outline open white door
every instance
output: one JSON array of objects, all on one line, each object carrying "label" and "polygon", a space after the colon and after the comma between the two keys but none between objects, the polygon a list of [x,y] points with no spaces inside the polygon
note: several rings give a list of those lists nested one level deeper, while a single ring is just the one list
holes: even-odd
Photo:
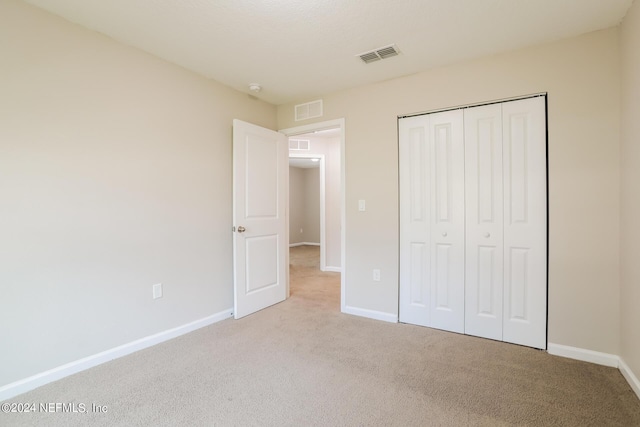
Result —
[{"label": "open white door", "polygon": [[234,315],[237,319],[282,301],[286,298],[288,274],[288,242],[286,216],[286,209],[288,201],[287,181],[288,173],[288,146],[286,136],[280,133],[237,120],[233,120],[233,199],[234,243]]}]

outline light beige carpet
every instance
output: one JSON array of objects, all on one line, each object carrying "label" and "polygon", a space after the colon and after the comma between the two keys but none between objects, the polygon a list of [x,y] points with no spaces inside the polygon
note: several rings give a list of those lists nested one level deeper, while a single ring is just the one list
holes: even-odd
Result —
[{"label": "light beige carpet", "polygon": [[405,324],[391,324],[339,313],[339,274],[317,271],[317,248],[302,247],[292,250],[291,299],[240,320],[228,320],[75,375],[20,396],[9,402],[69,402],[106,405],[107,414],[0,414],[1,426],[28,425],[56,426],[119,425],[313,426],[364,426],[385,425],[408,426],[526,425],[545,426],[640,426],[640,402],[617,369],[551,356],[543,351]]}]

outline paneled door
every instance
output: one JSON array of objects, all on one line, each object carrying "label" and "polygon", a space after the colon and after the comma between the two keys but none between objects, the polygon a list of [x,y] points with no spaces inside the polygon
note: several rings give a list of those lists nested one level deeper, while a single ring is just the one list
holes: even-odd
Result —
[{"label": "paneled door", "polygon": [[547,211],[546,170],[546,109],[544,97],[533,98],[503,103],[503,151],[504,215],[504,296],[503,341],[539,348],[546,349],[547,301]]},{"label": "paneled door", "polygon": [[431,114],[428,130],[432,142],[430,160],[431,182],[430,224],[431,228],[430,254],[431,260],[431,327],[460,333],[464,332],[464,283],[465,279],[464,258],[464,161],[463,115],[461,110]]},{"label": "paneled door", "polygon": [[430,116],[422,115],[399,120],[399,176],[400,186],[399,190],[400,206],[400,262],[399,317],[400,322],[430,327],[431,269],[430,243],[431,221],[431,175],[429,166],[431,161],[431,145],[429,137],[429,126]]},{"label": "paneled door", "polygon": [[234,317],[238,319],[286,299],[288,273],[288,239],[286,225],[286,208],[288,201],[287,179],[288,175],[288,143],[285,135],[238,120],[233,120],[233,215],[234,231],[233,235],[234,253]]},{"label": "paneled door", "polygon": [[401,218],[400,245],[401,268],[400,273],[400,321],[457,332],[464,332],[464,171],[463,120],[462,111],[458,110],[400,120],[400,214]]},{"label": "paneled door", "polygon": [[547,205],[546,154],[546,97],[537,97],[491,104],[399,119],[400,243],[400,290],[399,321],[546,349],[547,303]]},{"label": "paneled door", "polygon": [[502,104],[486,105],[465,110],[465,204],[466,220],[465,258],[466,268],[465,295],[465,333],[502,341],[503,335],[503,202]]}]

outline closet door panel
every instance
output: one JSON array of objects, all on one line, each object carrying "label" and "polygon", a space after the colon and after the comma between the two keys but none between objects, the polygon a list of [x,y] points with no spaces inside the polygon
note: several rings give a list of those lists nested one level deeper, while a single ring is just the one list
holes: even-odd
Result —
[{"label": "closet door panel", "polygon": [[399,120],[400,190],[400,321],[546,349],[547,293],[547,215],[546,174],[546,127],[545,98],[540,97],[407,118]]},{"label": "closet door panel", "polygon": [[461,109],[460,110],[431,114],[428,127],[431,144],[430,182],[431,186],[431,220],[430,224],[431,290],[430,327],[463,333],[464,329],[464,158],[463,113]]},{"label": "closet door panel", "polygon": [[465,293],[465,333],[502,341],[503,293],[503,211],[502,134],[502,108],[500,104],[484,106],[470,108],[464,111],[465,141],[465,209],[466,213],[465,260],[466,270]]},{"label": "closet door panel", "polygon": [[504,244],[505,268],[503,337],[505,341],[538,348],[546,349],[547,283],[547,209],[546,186],[546,131],[544,98],[540,97],[503,103],[503,139],[504,203]]},{"label": "closet door panel", "polygon": [[430,182],[430,149],[428,125],[430,116],[419,116],[399,120],[400,202],[400,294],[399,321],[429,327],[430,293],[430,235],[429,231],[431,219],[430,202],[431,187]]}]

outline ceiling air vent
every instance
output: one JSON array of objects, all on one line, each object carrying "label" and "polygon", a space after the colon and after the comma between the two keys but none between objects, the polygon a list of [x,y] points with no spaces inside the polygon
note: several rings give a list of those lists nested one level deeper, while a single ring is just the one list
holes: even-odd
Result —
[{"label": "ceiling air vent", "polygon": [[317,100],[311,102],[295,105],[295,121],[297,121],[320,117],[323,115],[323,100]]},{"label": "ceiling air vent", "polygon": [[293,138],[289,139],[289,149],[292,150],[310,150],[310,140],[306,139],[296,139]]},{"label": "ceiling air vent", "polygon": [[399,51],[395,45],[391,45],[383,47],[374,50],[357,55],[362,61],[368,64],[372,62],[398,55]]}]

